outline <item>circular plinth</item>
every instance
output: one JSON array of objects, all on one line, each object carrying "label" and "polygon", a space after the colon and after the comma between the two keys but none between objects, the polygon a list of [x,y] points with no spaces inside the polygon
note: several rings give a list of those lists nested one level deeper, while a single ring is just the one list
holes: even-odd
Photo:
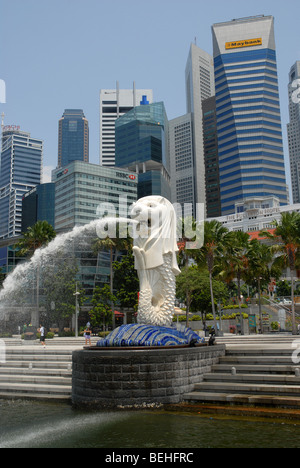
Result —
[{"label": "circular plinth", "polygon": [[173,404],[181,402],[183,394],[187,393],[193,390],[195,384],[200,382],[203,374],[210,371],[212,365],[218,362],[220,357],[225,355],[225,345],[210,346],[198,346],[194,348],[186,347],[176,347],[149,349],[125,349],[119,348],[111,349],[103,348],[82,350],[73,352],[73,367],[72,402],[75,407],[109,408],[142,406],[152,404]]}]

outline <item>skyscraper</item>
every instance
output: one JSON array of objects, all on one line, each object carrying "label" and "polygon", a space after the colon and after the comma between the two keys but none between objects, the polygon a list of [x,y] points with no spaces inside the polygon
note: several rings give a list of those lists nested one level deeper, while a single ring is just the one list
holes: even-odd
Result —
[{"label": "skyscraper", "polygon": [[4,239],[20,235],[22,231],[22,200],[24,195],[30,190],[41,183],[43,151],[43,141],[32,138],[29,133],[21,131],[19,127],[11,126],[3,127],[2,136],[1,168],[0,175],[0,239]]},{"label": "skyscraper", "polygon": [[179,203],[183,207],[184,204],[191,204],[191,209],[189,214],[196,216],[196,205],[194,167],[193,133],[193,122],[191,114],[187,114],[169,121],[170,160],[171,174],[171,191],[172,203]]},{"label": "skyscraper", "polygon": [[203,135],[203,120],[202,101],[215,95],[214,80],[214,75],[213,58],[209,54],[198,47],[194,44],[191,45],[185,71],[186,90],[187,114],[191,114],[192,120],[193,148],[194,163],[191,172],[194,179],[195,203],[202,203],[206,204],[205,171]]},{"label": "skyscraper", "polygon": [[217,133],[216,110],[216,101],[215,96],[207,99],[202,102],[203,118],[203,129],[204,149],[205,169],[206,191],[206,210],[207,218],[215,218],[221,216],[220,184],[219,171],[218,142]]},{"label": "skyscraper", "polygon": [[58,167],[61,168],[76,160],[87,162],[89,161],[89,127],[88,122],[82,110],[76,109],[66,109],[62,117],[59,121],[58,157]]},{"label": "skyscraper", "polygon": [[37,186],[23,196],[22,207],[22,232],[26,232],[28,228],[29,228],[35,224],[39,221],[46,221],[54,227],[55,223],[55,183],[46,183]]},{"label": "skyscraper", "polygon": [[116,122],[116,166],[130,170],[139,174],[138,181],[138,198],[153,195],[160,195],[171,201],[170,172],[170,163],[168,139],[168,120],[163,102],[143,105],[136,107],[121,117]]},{"label": "skyscraper", "polygon": [[152,90],[141,90],[135,88],[135,82],[133,85],[133,89],[120,89],[119,84],[117,81],[116,89],[102,89],[100,92],[100,165],[105,166],[115,166],[115,120],[128,112],[135,107],[140,105],[141,102],[147,102],[151,104],[153,101],[153,94]]},{"label": "skyscraper", "polygon": [[289,153],[291,173],[292,188],[293,204],[300,203],[300,99],[293,99],[293,94],[298,86],[296,86],[296,80],[300,80],[300,61],[297,61],[291,68],[289,75],[289,83],[288,87],[289,97],[289,122],[287,126],[288,134]]},{"label": "skyscraper", "polygon": [[58,232],[70,231],[76,226],[81,226],[86,225],[104,215],[101,208],[105,207],[104,212],[110,204],[117,214],[119,214],[120,197],[127,198],[127,202],[128,206],[132,205],[137,199],[137,185],[138,179],[137,174],[124,170],[116,168],[106,168],[99,165],[81,162],[82,161],[74,161],[64,168],[54,170],[52,174],[52,180],[55,185],[55,229]]},{"label": "skyscraper", "polygon": [[214,24],[212,28],[214,57],[219,158],[222,215],[232,214],[235,210],[235,203],[256,196],[278,196],[281,205],[288,204],[288,198],[284,160],[278,82],[274,28],[274,18],[270,15],[238,19],[224,23]]}]

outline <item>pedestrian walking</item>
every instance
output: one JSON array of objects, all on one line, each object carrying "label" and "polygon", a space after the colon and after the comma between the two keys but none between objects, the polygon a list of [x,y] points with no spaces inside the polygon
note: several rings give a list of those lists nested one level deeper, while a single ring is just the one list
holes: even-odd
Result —
[{"label": "pedestrian walking", "polygon": [[86,346],[88,343],[89,342],[90,347],[91,345],[91,330],[88,326],[84,331],[85,342]]},{"label": "pedestrian walking", "polygon": [[45,349],[46,345],[45,340],[45,329],[41,324],[40,327],[38,331],[40,334],[40,339],[41,345],[43,345]]}]

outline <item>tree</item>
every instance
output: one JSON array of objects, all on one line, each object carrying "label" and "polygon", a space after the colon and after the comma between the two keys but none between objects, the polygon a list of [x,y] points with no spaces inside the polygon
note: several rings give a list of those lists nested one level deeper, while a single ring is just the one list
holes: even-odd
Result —
[{"label": "tree", "polygon": [[257,285],[259,297],[259,311],[261,327],[261,333],[262,331],[262,320],[261,297],[262,288],[267,287],[271,280],[271,278],[278,278],[280,275],[280,271],[274,263],[273,249],[268,245],[256,239],[254,239],[249,242],[248,252],[247,250],[248,266],[247,273],[245,277],[247,284]]},{"label": "tree", "polygon": [[292,329],[293,335],[297,334],[297,330],[295,312],[294,287],[297,269],[300,268],[300,214],[296,212],[286,212],[281,214],[281,218],[280,222],[274,221],[275,230],[273,234],[268,231],[264,231],[259,235],[265,236],[272,240],[273,244],[273,251],[276,256],[274,263],[282,269],[289,268],[291,273],[291,288],[292,310]]},{"label": "tree", "polygon": [[[212,313],[212,308],[209,275],[206,269],[199,272],[198,284],[198,288],[193,292],[192,299],[191,310],[194,312],[200,312],[202,316],[202,321],[205,322],[205,318],[206,314]],[[223,303],[227,301],[229,296],[228,289],[223,282],[213,279],[213,289],[215,304],[216,307],[218,303]]]},{"label": "tree", "polygon": [[191,307],[193,297],[193,293],[199,288],[199,269],[194,266],[188,267],[183,268],[181,273],[176,279],[176,294],[177,298],[182,299],[186,304],[186,326],[189,327],[189,314]]},{"label": "tree", "polygon": [[213,286],[213,277],[216,267],[220,268],[220,263],[225,251],[226,246],[228,243],[228,235],[229,231],[222,224],[216,220],[204,222],[204,243],[201,249],[200,249],[194,253],[194,257],[199,265],[207,267],[209,274],[211,297],[212,309],[214,320],[215,329],[217,330],[216,314],[214,297]]},{"label": "tree", "polygon": [[[33,226],[28,228],[28,230],[23,234],[23,238],[17,243],[15,247],[19,250],[17,254],[19,256],[26,257],[30,257],[34,254],[36,250],[46,246],[50,242],[56,237],[56,233],[53,227],[46,221],[39,221]],[[39,304],[40,270],[40,265],[37,265],[36,278],[36,310],[32,314],[31,322],[35,327],[39,327]]]},{"label": "tree", "polygon": [[[74,294],[76,290],[76,275],[78,271],[77,263],[75,258],[58,251],[52,262],[48,259],[43,266],[42,285],[44,293],[45,306],[50,321],[58,323],[61,331],[64,326],[66,320],[71,318],[75,313],[75,299]],[[84,290],[79,290],[80,294],[78,297],[79,305],[82,305],[86,299]]]},{"label": "tree", "polygon": [[17,256],[27,257],[27,256],[31,257],[38,248],[44,247],[56,237],[56,233],[53,227],[46,221],[38,221],[36,224],[28,228],[26,232],[23,234],[23,238],[16,244],[16,248],[19,249]]},{"label": "tree", "polygon": [[123,256],[121,262],[113,262],[114,276],[114,289],[116,292],[116,296],[117,300],[122,308],[130,308],[136,310],[138,305],[139,281],[138,277],[137,272],[134,265],[134,257],[131,249],[129,249],[126,255]]},{"label": "tree", "polygon": [[106,324],[112,323],[112,315],[111,304],[116,302],[117,298],[111,294],[109,285],[105,285],[102,289],[98,286],[95,288],[92,300],[93,308],[90,310],[89,315],[93,326],[99,326],[102,322],[103,326],[103,330],[105,330]]},{"label": "tree", "polygon": [[221,267],[220,278],[225,280],[228,284],[236,279],[237,283],[237,292],[239,303],[241,299],[241,282],[245,277],[247,270],[248,266],[247,249],[248,251],[250,237],[249,234],[241,231],[232,231],[227,235],[226,251],[222,259],[223,259]]},{"label": "tree", "polygon": [[[118,238],[112,239],[109,236],[104,239],[98,239],[94,242],[94,246],[93,246],[95,254],[98,254],[100,251],[105,250],[109,251],[110,255],[110,289],[111,297],[113,297],[113,289],[114,273],[113,269],[114,253],[116,257],[116,252],[129,248],[132,240]],[[115,328],[115,318],[114,313],[112,318],[113,322],[113,328]],[[112,302],[111,306],[111,310],[114,311],[114,305]]]}]

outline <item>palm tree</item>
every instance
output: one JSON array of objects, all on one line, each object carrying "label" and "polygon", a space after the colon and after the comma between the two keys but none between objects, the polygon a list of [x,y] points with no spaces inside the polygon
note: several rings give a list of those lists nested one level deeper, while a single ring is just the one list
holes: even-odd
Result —
[{"label": "palm tree", "polygon": [[[110,252],[110,292],[113,297],[113,282],[114,276],[113,272],[114,254],[116,255],[117,252],[123,250],[128,250],[131,243],[131,239],[124,239],[118,238],[112,239],[108,237],[104,239],[97,239],[94,243],[93,248],[96,255],[101,251],[105,250]],[[114,303],[112,303],[112,310],[113,328],[115,328],[115,320],[114,307]]]},{"label": "palm tree", "polygon": [[244,278],[248,266],[247,251],[249,245],[250,237],[248,233],[241,231],[233,231],[228,234],[226,246],[226,252],[223,258],[223,265],[221,266],[222,270],[219,275],[221,279],[223,279],[229,283],[235,279],[237,280],[238,294],[238,299],[240,303],[241,297],[241,282]]},{"label": "palm tree", "polygon": [[36,250],[47,245],[50,242],[56,237],[56,233],[53,227],[46,221],[39,221],[31,227],[23,234],[23,238],[15,245],[19,250],[17,255],[23,257],[32,256]]},{"label": "palm tree", "polygon": [[228,233],[229,235],[229,230],[216,220],[204,222],[204,243],[201,249],[194,252],[194,257],[200,265],[206,265],[208,269],[209,274],[211,297],[212,309],[214,320],[215,329],[217,332],[217,323],[213,287],[213,275],[216,268],[221,261],[225,251],[226,246],[229,240]]},{"label": "palm tree", "polygon": [[254,239],[249,242],[249,247],[246,255],[248,260],[247,271],[245,277],[247,284],[251,284],[255,283],[257,285],[259,297],[259,313],[261,328],[261,334],[262,332],[262,318],[261,297],[261,293],[263,285],[269,284],[272,277],[278,278],[280,274],[278,269],[274,263],[274,259],[273,250],[269,245],[263,243],[257,239]]},{"label": "palm tree", "polygon": [[280,222],[274,221],[275,230],[273,234],[267,231],[260,232],[260,236],[264,235],[273,241],[273,252],[277,255],[274,263],[282,269],[289,268],[291,275],[291,288],[292,310],[292,329],[293,335],[297,334],[295,311],[294,290],[294,286],[297,270],[300,266],[300,214],[296,212],[286,212],[281,214],[281,218]]},{"label": "palm tree", "polygon": [[[44,247],[56,237],[56,233],[52,225],[51,225],[46,221],[39,221],[31,227],[23,234],[23,238],[16,244],[16,248],[19,249],[17,255],[24,257],[32,257],[36,250],[40,248]],[[39,326],[39,292],[40,268],[38,264],[37,268],[36,291],[36,311],[33,311],[31,321],[34,326],[37,327]]]}]

